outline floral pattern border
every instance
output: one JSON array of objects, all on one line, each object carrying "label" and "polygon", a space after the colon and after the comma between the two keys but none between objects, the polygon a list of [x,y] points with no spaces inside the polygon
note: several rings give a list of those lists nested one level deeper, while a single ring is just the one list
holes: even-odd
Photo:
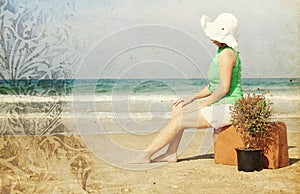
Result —
[{"label": "floral pattern border", "polygon": [[[82,44],[78,35],[72,27],[72,22],[76,12],[76,0],[55,0],[51,1],[35,0],[0,0],[0,123],[0,193],[68,193],[70,188],[75,189],[79,193],[85,193],[87,189],[86,183],[90,170],[90,159],[91,155],[79,137],[61,135],[65,131],[62,119],[65,103],[60,99],[71,92],[73,71],[81,61]],[[63,170],[65,176],[60,176]]]}]

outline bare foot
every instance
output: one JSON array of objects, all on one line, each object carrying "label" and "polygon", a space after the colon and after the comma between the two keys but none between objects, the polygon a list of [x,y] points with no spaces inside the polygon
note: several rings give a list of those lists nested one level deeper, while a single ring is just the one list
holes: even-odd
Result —
[{"label": "bare foot", "polygon": [[137,153],[132,157],[124,161],[127,163],[130,164],[144,164],[149,163],[151,162],[150,157],[148,153],[143,151],[141,151]]},{"label": "bare foot", "polygon": [[163,154],[159,156],[152,160],[150,161],[153,162],[170,162],[174,163],[178,161],[177,153],[171,153],[173,154],[166,153],[164,154]]}]

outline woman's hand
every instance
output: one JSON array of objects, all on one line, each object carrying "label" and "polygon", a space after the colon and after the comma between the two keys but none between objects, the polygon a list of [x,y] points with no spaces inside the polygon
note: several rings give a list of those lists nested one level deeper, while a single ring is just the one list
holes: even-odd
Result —
[{"label": "woman's hand", "polygon": [[182,104],[182,108],[183,107],[191,103],[192,101],[193,103],[194,97],[187,97],[189,98],[179,99],[175,102],[173,104],[175,107],[179,105],[180,104]]}]

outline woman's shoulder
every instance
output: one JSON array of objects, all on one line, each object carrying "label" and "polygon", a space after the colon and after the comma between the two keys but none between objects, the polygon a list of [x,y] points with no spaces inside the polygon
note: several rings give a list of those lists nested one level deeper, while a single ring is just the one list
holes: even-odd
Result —
[{"label": "woman's shoulder", "polygon": [[219,62],[225,61],[227,62],[231,61],[235,63],[237,56],[236,52],[235,51],[235,50],[230,47],[225,47],[227,48],[224,48],[220,51],[219,58],[218,57]]},{"label": "woman's shoulder", "polygon": [[219,52],[220,54],[222,53],[225,54],[223,53],[228,54],[232,54],[236,55],[237,52],[231,47],[227,46],[228,47],[221,48]]}]

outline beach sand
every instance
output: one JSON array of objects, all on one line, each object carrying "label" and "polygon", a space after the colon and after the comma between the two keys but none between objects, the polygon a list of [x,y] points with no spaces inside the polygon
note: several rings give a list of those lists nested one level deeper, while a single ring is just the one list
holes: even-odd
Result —
[{"label": "beach sand", "polygon": [[[277,169],[264,169],[258,172],[247,173],[238,171],[236,166],[231,166],[215,164],[213,157],[213,148],[203,155],[199,155],[199,147],[205,136],[205,132],[196,132],[187,146],[180,155],[178,163],[164,163],[158,166],[151,164],[149,168],[142,170],[130,170],[122,168],[116,164],[113,166],[105,162],[87,148],[80,136],[55,135],[38,137],[34,136],[0,136],[0,193],[140,193],[253,193],[300,193],[300,132],[288,132],[288,138],[290,166]],[[146,135],[114,134],[106,136],[114,142],[127,148],[144,148],[157,134]],[[93,139],[101,139],[100,135],[93,135]]]}]

